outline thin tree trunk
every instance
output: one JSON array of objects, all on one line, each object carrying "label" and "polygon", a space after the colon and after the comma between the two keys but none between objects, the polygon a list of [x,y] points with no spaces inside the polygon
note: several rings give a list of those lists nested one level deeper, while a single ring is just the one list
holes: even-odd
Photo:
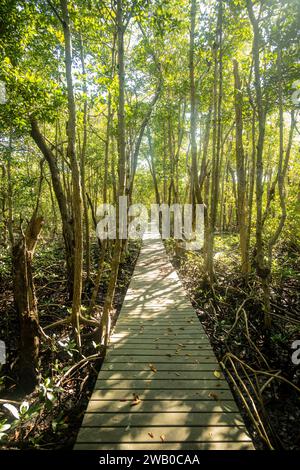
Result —
[{"label": "thin tree trunk", "polygon": [[219,0],[217,25],[216,38],[216,43],[214,46],[214,72],[213,95],[214,120],[213,121],[213,138],[212,147],[213,145],[211,182],[210,201],[208,224],[206,235],[206,239],[205,247],[206,251],[205,256],[205,273],[211,285],[214,281],[215,277],[213,262],[214,242],[214,234],[216,223],[219,192],[219,174],[221,139],[221,117],[223,69],[222,65],[223,59],[222,60],[223,54],[222,45],[223,35],[222,30],[223,16],[222,1]]},{"label": "thin tree trunk", "polygon": [[8,152],[7,171],[7,191],[8,213],[8,224],[7,222],[9,238],[11,248],[11,250],[14,244],[13,223],[13,190],[12,183],[11,168],[12,146],[12,134],[10,131],[9,144]]},{"label": "thin tree trunk", "polygon": [[250,244],[250,240],[252,224],[253,208],[253,201],[255,181],[256,156],[256,148],[255,141],[256,143],[255,120],[255,109],[253,109],[252,119],[251,142],[251,164],[249,186],[249,195],[248,202],[249,200],[248,225],[248,236],[249,246]]},{"label": "thin tree trunk", "polygon": [[68,7],[68,0],[60,0],[63,20],[63,25],[65,52],[66,79],[67,83],[68,109],[68,116],[67,135],[68,139],[67,154],[70,162],[72,175],[72,204],[74,224],[74,237],[75,241],[74,256],[74,280],[72,306],[72,325],[78,348],[81,348],[80,329],[81,296],[82,290],[82,275],[83,253],[82,209],[82,201],[80,173],[76,155],[76,113],[72,71],[72,49],[70,25],[70,21]]},{"label": "thin tree trunk", "polygon": [[243,275],[248,276],[249,271],[248,233],[247,222],[246,180],[245,169],[245,158],[243,142],[243,119],[242,115],[243,107],[243,101],[241,89],[241,82],[239,72],[238,62],[234,59],[233,63],[234,83],[235,120],[236,126],[236,158],[237,180],[237,205],[239,236],[240,240],[241,262],[241,271]]},{"label": "thin tree trunk", "polygon": [[189,69],[190,91],[190,104],[191,108],[190,113],[190,130],[191,152],[191,184],[193,196],[192,199],[197,203],[202,203],[201,196],[199,189],[197,154],[196,132],[197,122],[196,96],[195,83],[195,75],[194,58],[195,36],[196,7],[196,0],[191,0],[190,21],[190,35],[189,58]]},{"label": "thin tree trunk", "polygon": [[147,127],[147,135],[149,148],[150,160],[147,159],[147,160],[152,177],[154,186],[156,200],[156,204],[160,205],[160,195],[157,178],[155,165],[154,156],[154,151],[151,133],[149,127]]},{"label": "thin tree trunk", "polygon": [[86,279],[89,280],[90,278],[90,270],[91,266],[90,253],[90,240],[89,225],[88,206],[86,194],[85,177],[86,152],[87,144],[87,123],[88,115],[87,90],[86,77],[85,62],[84,51],[82,39],[80,35],[80,53],[81,63],[83,78],[83,85],[82,90],[85,96],[84,98],[83,113],[83,138],[81,151],[80,158],[81,182],[82,193],[83,209],[84,217],[85,239],[85,253],[86,275]]},{"label": "thin tree trunk", "polygon": [[278,89],[279,111],[279,157],[277,183],[278,181],[278,190],[281,212],[278,224],[268,243],[268,262],[270,271],[271,271],[272,261],[272,251],[281,233],[284,226],[287,215],[286,207],[285,182],[285,178],[289,161],[295,123],[294,111],[292,111],[290,129],[288,143],[285,158],[284,157],[284,126],[283,103],[282,76],[282,53],[280,45],[278,49],[277,65],[278,73]]},{"label": "thin tree trunk", "polygon": [[[123,0],[117,0],[117,12],[116,16],[117,32],[118,69],[119,92],[118,99],[118,172],[119,178],[118,193],[119,197],[125,195],[126,177],[126,155],[125,150],[126,146],[125,137],[125,78],[124,55],[124,32],[125,30],[123,20]],[[114,253],[111,265],[111,270],[107,293],[104,304],[103,313],[101,321],[101,343],[106,347],[108,342],[110,331],[110,312],[112,307],[117,280],[122,250],[122,241],[120,238],[118,218],[117,216],[117,236],[114,249]],[[120,209],[117,201],[117,215]]]},{"label": "thin tree trunk", "polygon": [[254,66],[254,83],[256,94],[257,107],[258,125],[258,134],[256,158],[256,270],[262,284],[264,305],[265,326],[268,330],[271,326],[270,305],[269,278],[270,270],[265,262],[263,238],[262,202],[263,196],[263,157],[266,115],[264,107],[261,85],[260,62],[260,34],[258,22],[254,14],[252,0],[246,0],[247,8],[249,17],[253,31],[253,45],[252,50]]}]

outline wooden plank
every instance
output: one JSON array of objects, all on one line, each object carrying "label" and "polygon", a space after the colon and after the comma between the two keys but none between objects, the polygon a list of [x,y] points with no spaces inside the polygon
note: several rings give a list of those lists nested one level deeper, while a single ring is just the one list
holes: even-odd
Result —
[{"label": "wooden plank", "polygon": [[[178,333],[205,337],[207,338],[202,327],[199,327],[192,324],[184,327],[182,323],[176,325],[166,324],[158,325],[154,323],[152,325],[148,324],[144,325],[129,325],[127,326],[123,325],[119,325],[114,329],[114,334],[125,333],[130,333],[134,334],[138,333],[153,334],[151,333],[162,335],[162,334],[172,336],[171,334],[178,335]],[[195,326],[198,329],[195,332]]]},{"label": "wooden plank", "polygon": [[243,426],[243,421],[239,413],[207,412],[159,412],[130,412],[109,413],[93,412],[95,413],[86,413],[81,427],[121,427],[125,428],[128,426],[146,427],[157,426],[173,426],[182,427],[187,426],[191,427],[228,426]]},{"label": "wooden plank", "polygon": [[125,305],[124,303],[121,309],[121,312],[128,312],[139,314],[142,312],[148,312],[150,313],[154,311],[160,313],[160,317],[162,317],[161,313],[165,314],[163,316],[164,318],[166,313],[173,315],[174,313],[178,313],[183,316],[188,315],[196,318],[195,312],[190,304],[186,304],[178,308],[174,303],[170,306],[165,306],[162,304],[157,305],[147,304],[141,304],[137,303],[134,307],[127,304],[127,299]]},{"label": "wooden plank", "polygon": [[[244,426],[229,426],[179,427],[175,426],[169,427],[165,426],[161,427],[149,427],[145,428],[133,427],[127,429],[115,427],[107,427],[102,430],[96,427],[81,428],[78,435],[77,442],[112,443],[116,442],[133,443],[148,443],[161,442],[162,435],[165,443],[172,442],[184,442],[188,441],[197,442],[228,442],[251,441]],[[152,432],[153,438],[148,434]]]},{"label": "wooden plank", "polygon": [[95,385],[95,389],[124,389],[131,390],[134,392],[138,390],[163,390],[165,389],[170,390],[174,388],[180,390],[191,389],[200,390],[214,390],[229,389],[227,381],[211,379],[212,380],[207,379],[189,380],[189,381],[177,379],[166,379],[148,380],[136,379],[120,380],[104,379],[98,378]]},{"label": "wooden plank", "polygon": [[[154,380],[163,379],[179,379],[189,380],[193,379],[198,380],[205,379],[207,380],[216,378],[214,374],[216,370],[202,371],[190,371],[182,370],[180,371],[176,370],[172,371],[168,370],[158,370],[154,373],[149,366],[147,370],[140,371],[128,370],[121,371],[103,370],[101,373],[101,380],[112,379],[124,380],[126,378],[131,380],[134,379]],[[220,373],[220,380],[225,380],[224,376]],[[153,365],[154,371],[156,366]]]},{"label": "wooden plank", "polygon": [[[217,370],[220,371],[219,365],[215,362],[216,363],[184,363],[159,363],[158,367],[156,363],[157,362],[153,361],[150,364],[154,364],[157,369],[161,371],[166,371],[166,373],[174,371],[191,371],[195,373],[199,371],[213,371]],[[130,362],[122,363],[112,363],[105,361],[102,366],[101,373],[101,378],[103,372],[108,370],[119,371],[148,371],[149,369],[149,363],[134,363]]]},{"label": "wooden plank", "polygon": [[156,311],[165,307],[169,307],[176,308],[178,310],[182,308],[188,310],[189,306],[186,300],[181,300],[170,298],[172,297],[162,300],[158,298],[154,299],[149,299],[141,298],[141,296],[136,296],[134,299],[126,298],[127,308],[132,309],[138,305],[143,309],[146,303],[148,307],[151,307],[156,310]]},{"label": "wooden plank", "polygon": [[201,336],[207,338],[204,329],[200,326],[189,323],[187,327],[185,328],[182,323],[176,325],[168,324],[156,324],[155,317],[149,317],[153,322],[153,324],[137,325],[119,325],[115,327],[113,334],[141,334],[139,333],[149,334],[153,333],[157,335],[157,332],[162,334],[169,334],[170,337],[172,332],[174,335],[183,334],[188,334],[194,337]]},{"label": "wooden plank", "polygon": [[[180,314],[179,312],[175,312],[172,314],[165,312],[160,312],[156,308],[142,313],[132,313],[131,311],[125,312],[121,312],[119,319],[122,324],[124,319],[129,322],[133,323],[133,324],[137,322],[137,320],[145,322],[145,325],[152,321],[155,326],[155,323],[160,324],[170,324],[171,320],[174,323],[180,323],[185,322],[185,324],[189,324],[194,323],[197,319],[197,317],[186,314]],[[199,328],[202,328],[201,324]]]},{"label": "wooden plank", "polygon": [[169,345],[180,345],[184,344],[187,347],[194,345],[199,346],[209,344],[208,340],[205,336],[195,339],[188,338],[183,341],[185,342],[180,342],[177,337],[164,337],[159,341],[154,338],[141,338],[137,336],[135,338],[129,335],[124,337],[114,337],[113,335],[110,341],[110,346],[114,347],[113,346],[121,344],[145,344],[145,345],[149,344],[154,346],[166,344]]},{"label": "wooden plank", "polygon": [[180,311],[180,309],[174,310],[176,309],[165,308],[162,306],[152,306],[148,305],[146,309],[146,307],[139,309],[135,307],[122,308],[119,319],[126,318],[126,320],[149,319],[168,320],[175,319],[173,320],[179,319],[188,321],[191,320],[196,320],[197,318],[196,314],[187,309]]},{"label": "wooden plank", "polygon": [[101,443],[76,443],[74,450],[117,450],[121,451],[136,450],[144,451],[157,450],[190,450],[194,451],[209,450],[253,450],[253,446],[250,440],[244,442],[240,441],[238,442],[167,442],[137,443],[107,443],[109,444]]},{"label": "wooden plank", "polygon": [[150,412],[154,413],[169,412],[173,413],[178,412],[185,412],[190,413],[195,412],[218,413],[226,413],[239,412],[236,403],[232,400],[223,400],[220,402],[213,400],[192,400],[188,401],[180,400],[147,400],[141,401],[138,405],[132,406],[132,396],[131,399],[126,401],[114,400],[110,401],[108,406],[107,400],[101,400],[91,399],[88,406],[86,413],[104,413],[109,411],[110,413],[125,412],[131,413],[142,412]]},{"label": "wooden plank", "polygon": [[[126,327],[122,325],[118,325],[115,329],[114,334],[130,332],[135,333],[145,333],[163,335],[161,334],[172,336],[172,334],[176,335],[179,333],[183,333],[190,335],[195,335],[195,327],[191,325],[186,327],[181,324],[176,326],[164,325],[156,325],[134,326],[130,326]],[[204,332],[200,327],[198,332],[197,331],[196,336],[199,336],[201,332],[204,337]]]},{"label": "wooden plank", "polygon": [[[184,324],[194,326],[198,326],[198,322],[201,330],[203,328],[198,321],[196,317],[186,314],[180,314],[177,312],[170,314],[166,312],[161,312],[154,310],[141,313],[132,314],[129,310],[129,312],[121,313],[117,321],[122,325],[135,326],[133,325],[139,326],[143,322],[145,326],[152,324],[153,326],[160,325],[180,324]],[[138,325],[137,321],[141,322]]]},{"label": "wooden plank", "polygon": [[129,338],[139,338],[152,339],[157,341],[173,337],[180,341],[181,340],[194,338],[196,339],[205,337],[203,336],[205,335],[195,334],[187,334],[183,332],[173,333],[173,335],[168,335],[167,333],[163,334],[159,334],[159,332],[148,333],[146,332],[135,332],[137,333],[129,332],[126,332],[122,333],[114,333],[113,337],[116,338],[122,339]]},{"label": "wooden plank", "polygon": [[202,327],[199,321],[192,318],[190,321],[186,319],[182,318],[174,319],[174,317],[170,317],[170,319],[162,319],[162,321],[159,317],[156,319],[154,318],[146,319],[139,316],[135,319],[136,318],[124,318],[120,316],[118,320],[117,327],[139,327],[143,325],[146,326],[154,326],[158,327],[163,326],[169,326],[174,327],[187,325],[187,321],[191,325],[198,326],[198,322],[202,330]]},{"label": "wooden plank", "polygon": [[[215,403],[220,403],[224,400],[233,400],[232,392],[228,389],[222,390],[215,390],[211,389],[203,390],[180,389],[180,390],[175,389],[167,390],[153,390],[139,390],[138,395],[140,399],[144,401],[153,400],[161,401],[162,400],[202,400],[209,400]],[[119,401],[128,400],[132,403],[133,397],[133,390],[103,389],[94,389],[91,399],[94,400],[98,399],[112,401],[110,400],[115,400]]]},{"label": "wooden plank", "polygon": [[[153,346],[152,350],[151,348],[151,354],[154,359],[157,356],[163,357],[164,355],[169,358],[173,356],[184,357],[198,358],[201,360],[202,357],[214,357],[211,349],[198,349],[189,351],[183,348],[178,347],[178,348],[170,351],[167,350],[157,349]],[[140,349],[127,348],[125,344],[122,348],[110,348],[108,352],[108,358],[121,355],[124,356],[144,356],[150,350],[140,347]]]},{"label": "wooden plank", "polygon": [[115,351],[120,350],[122,351],[125,347],[127,351],[128,350],[132,350],[132,354],[134,354],[134,351],[144,351],[149,350],[153,351],[153,347],[158,351],[169,351],[171,354],[180,349],[185,352],[188,353],[192,351],[204,350],[205,351],[211,351],[211,347],[208,343],[194,344],[185,345],[181,346],[182,343],[175,342],[171,343],[165,343],[156,342],[154,345],[153,342],[149,343],[131,343],[129,340],[124,342],[119,342],[111,345],[109,349]]},{"label": "wooden plank", "polygon": [[[200,357],[180,356],[175,354],[170,357],[166,355],[160,356],[155,356],[155,363],[164,363],[169,364],[173,363],[186,364],[198,364],[205,363],[216,364],[216,368],[218,364],[216,358],[211,351],[210,355]],[[153,355],[142,355],[134,356],[136,355],[127,356],[107,354],[107,359],[111,363],[125,363],[129,362],[140,363],[148,364],[153,362]]]}]

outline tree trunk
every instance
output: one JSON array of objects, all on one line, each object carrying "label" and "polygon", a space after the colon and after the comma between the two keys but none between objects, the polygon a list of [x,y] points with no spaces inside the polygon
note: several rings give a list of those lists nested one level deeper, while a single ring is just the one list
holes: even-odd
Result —
[{"label": "tree trunk", "polygon": [[[123,0],[117,0],[117,12],[116,16],[117,28],[118,72],[119,90],[118,101],[118,173],[119,179],[118,192],[118,196],[124,196],[126,183],[126,155],[125,150],[126,146],[125,137],[125,78],[124,55],[124,32],[125,30],[123,20]],[[104,304],[103,313],[101,320],[101,343],[106,347],[108,342],[110,331],[110,317],[118,275],[122,249],[122,240],[120,240],[119,225],[118,221],[119,217],[117,216],[117,237],[114,249],[114,253],[111,265],[111,270],[108,288]],[[119,213],[120,208],[117,200],[117,214]]]},{"label": "tree trunk", "polygon": [[86,76],[85,63],[84,50],[83,45],[82,38],[80,35],[80,53],[81,63],[83,78],[83,85],[82,90],[85,96],[84,98],[83,113],[83,138],[80,156],[81,183],[82,193],[83,209],[84,217],[85,239],[85,254],[86,276],[86,280],[89,281],[90,277],[90,267],[91,263],[90,256],[90,240],[89,223],[88,206],[86,194],[85,179],[86,150],[87,146],[87,122],[88,116],[87,89]]},{"label": "tree trunk", "polygon": [[23,232],[21,238],[13,247],[12,254],[13,276],[13,284],[14,300],[20,323],[20,342],[19,346],[20,354],[20,384],[23,390],[27,393],[31,392],[37,383],[38,379],[39,342],[39,323],[36,296],[32,273],[32,260],[37,242],[43,223],[43,217],[37,217],[35,212],[28,225],[25,235]]},{"label": "tree trunk", "polygon": [[80,174],[76,154],[76,113],[74,92],[72,72],[72,47],[71,40],[70,21],[68,9],[68,0],[60,0],[63,20],[63,26],[65,50],[65,60],[67,88],[68,106],[68,113],[67,134],[68,140],[67,155],[70,162],[72,175],[72,206],[74,222],[74,239],[75,243],[74,252],[74,280],[72,306],[72,322],[73,330],[78,347],[81,348],[80,331],[80,320],[81,304],[82,282],[83,246],[82,213],[82,200]]},{"label": "tree trunk", "polygon": [[147,160],[152,177],[155,192],[156,204],[160,205],[160,195],[157,178],[155,165],[154,156],[154,151],[151,133],[149,127],[147,127],[147,135],[149,148],[150,160],[147,159]]},{"label": "tree trunk", "polygon": [[223,75],[223,68],[222,64],[223,60],[223,51],[222,47],[223,35],[222,29],[223,19],[222,1],[219,0],[217,25],[216,36],[216,42],[214,45],[214,71],[213,94],[213,140],[212,145],[213,149],[212,160],[211,185],[210,197],[209,216],[207,222],[205,250],[205,274],[210,284],[214,283],[215,277],[213,262],[214,242],[214,233],[216,224],[219,193],[219,173],[221,141],[221,115],[222,95],[223,83],[222,85]]},{"label": "tree trunk", "polygon": [[261,280],[263,291],[265,326],[267,330],[271,325],[269,291],[269,284],[268,280],[270,272],[270,268],[266,265],[264,257],[263,230],[262,210],[263,188],[263,158],[265,127],[265,122],[266,116],[263,101],[261,85],[260,62],[260,34],[258,22],[254,14],[252,0],[246,0],[248,13],[253,31],[253,46],[252,50],[254,69],[254,83],[256,94],[257,107],[258,125],[258,134],[256,158],[256,261],[256,268],[258,276]]},{"label": "tree trunk", "polygon": [[237,179],[237,207],[239,235],[240,240],[241,262],[241,271],[243,275],[248,276],[249,271],[248,233],[247,222],[246,180],[245,169],[245,158],[243,142],[243,119],[242,115],[243,107],[243,101],[241,89],[241,83],[239,73],[238,63],[235,59],[233,62],[234,84],[235,119],[236,127],[236,157]]},{"label": "tree trunk", "polygon": [[71,300],[73,293],[74,267],[74,228],[72,220],[69,213],[67,200],[61,181],[58,167],[57,165],[55,156],[50,148],[46,143],[44,138],[35,119],[31,118],[30,122],[31,126],[31,136],[44,156],[48,164],[50,170],[52,183],[55,195],[58,205],[61,217],[66,260],[67,268],[67,286],[70,298]]},{"label": "tree trunk", "polygon": [[199,187],[198,173],[197,154],[196,132],[197,120],[196,98],[195,81],[194,53],[195,33],[196,9],[196,0],[191,0],[190,23],[190,35],[189,58],[189,69],[190,91],[190,130],[191,152],[191,177],[192,199],[195,203],[202,203]]}]

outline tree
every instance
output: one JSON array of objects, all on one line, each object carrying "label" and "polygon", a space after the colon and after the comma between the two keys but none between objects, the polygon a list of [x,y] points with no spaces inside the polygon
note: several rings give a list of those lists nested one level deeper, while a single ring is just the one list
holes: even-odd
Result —
[{"label": "tree", "polygon": [[37,211],[35,211],[28,225],[25,233],[21,232],[21,239],[14,244],[12,252],[13,282],[14,300],[20,323],[20,339],[19,346],[20,368],[20,385],[26,393],[31,392],[34,388],[38,381],[39,351],[40,337],[38,311],[32,272],[32,262],[38,238],[42,228],[43,222],[43,218],[37,215]]},{"label": "tree", "polygon": [[243,109],[243,101],[241,87],[241,83],[239,73],[238,63],[235,59],[233,62],[234,81],[235,101],[235,115],[236,137],[236,160],[237,176],[237,205],[238,223],[240,240],[241,262],[241,270],[242,274],[247,276],[250,270],[249,261],[249,247],[247,219],[247,210],[246,187],[245,159],[243,141],[243,119],[242,115]]}]

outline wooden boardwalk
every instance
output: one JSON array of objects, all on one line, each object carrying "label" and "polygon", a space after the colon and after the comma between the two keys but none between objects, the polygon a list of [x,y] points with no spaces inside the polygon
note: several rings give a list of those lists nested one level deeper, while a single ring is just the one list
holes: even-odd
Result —
[{"label": "wooden boardwalk", "polygon": [[254,449],[227,383],[222,374],[208,339],[167,256],[161,240],[146,233],[140,255],[118,320],[110,341],[110,346],[98,378],[78,435],[75,449],[120,450],[133,450],[180,449],[184,450],[215,449]]}]

